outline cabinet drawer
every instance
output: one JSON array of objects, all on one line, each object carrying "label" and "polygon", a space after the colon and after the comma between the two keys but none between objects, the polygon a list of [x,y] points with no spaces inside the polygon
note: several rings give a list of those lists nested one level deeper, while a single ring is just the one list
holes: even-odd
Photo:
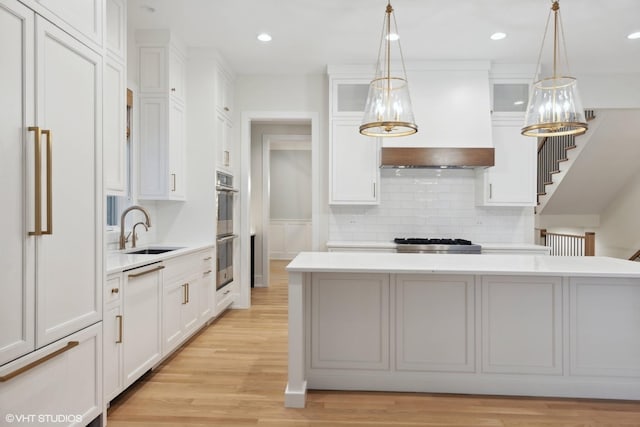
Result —
[{"label": "cabinet drawer", "polygon": [[104,303],[109,304],[115,301],[121,301],[122,289],[122,276],[121,272],[116,274],[110,275],[107,278],[106,283],[104,287]]},{"label": "cabinet drawer", "polygon": [[237,287],[236,282],[232,282],[232,283],[224,287],[216,292],[216,307],[215,312],[217,316],[221,313],[233,303],[237,294]]},{"label": "cabinet drawer", "polygon": [[[7,376],[19,369],[32,365],[30,369],[12,378],[0,383],[0,399],[3,409],[9,409],[2,416],[3,422],[8,414],[19,416],[23,415],[36,414],[34,419],[22,421],[16,418],[14,422],[26,425],[86,425],[102,411],[101,391],[102,365],[102,323],[97,323],[2,367],[0,371],[0,376]],[[59,417],[58,419],[38,419],[39,416]],[[47,358],[59,351],[57,355]],[[36,365],[37,361],[43,362]],[[63,422],[60,417],[65,417]]]},{"label": "cabinet drawer", "polygon": [[171,283],[189,278],[193,273],[201,270],[202,257],[197,254],[191,254],[169,259],[164,261],[165,267],[163,274],[163,283]]}]

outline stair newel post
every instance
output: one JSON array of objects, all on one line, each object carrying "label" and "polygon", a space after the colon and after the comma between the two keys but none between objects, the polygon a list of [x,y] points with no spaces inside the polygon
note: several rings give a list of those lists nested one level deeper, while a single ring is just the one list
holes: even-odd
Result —
[{"label": "stair newel post", "polygon": [[585,256],[595,256],[595,233],[593,232],[585,232]]}]

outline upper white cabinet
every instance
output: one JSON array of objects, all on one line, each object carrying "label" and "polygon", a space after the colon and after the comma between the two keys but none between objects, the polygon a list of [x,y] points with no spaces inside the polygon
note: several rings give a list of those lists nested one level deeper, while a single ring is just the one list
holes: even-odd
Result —
[{"label": "upper white cabinet", "polygon": [[524,120],[524,112],[527,106],[529,85],[535,72],[535,66],[523,64],[495,64],[491,71],[492,129],[492,138],[495,149],[495,166],[489,168],[476,170],[476,204],[482,206],[535,206],[537,202],[536,193],[537,158],[537,139],[522,136],[520,131]]},{"label": "upper white cabinet", "polygon": [[523,136],[519,133],[523,123],[510,121],[494,121],[493,132],[493,140],[495,148],[495,166],[489,168],[476,170],[476,204],[483,206],[536,206],[536,164],[537,158],[536,147],[537,139]]},{"label": "upper white cabinet", "polygon": [[234,92],[233,77],[218,60],[216,67],[215,79],[216,125],[216,154],[218,167],[229,172],[233,172],[234,165],[236,162],[236,153],[233,135],[233,96]]},{"label": "upper white cabinet", "polygon": [[96,51],[100,52],[104,44],[103,31],[105,0],[19,0],[24,4],[51,22],[55,22],[57,26],[61,28]]},{"label": "upper white cabinet", "polygon": [[185,146],[186,138],[185,120],[186,100],[186,61],[182,44],[166,30],[137,30],[136,37],[139,52],[140,92],[140,131],[138,196],[142,199],[163,200],[184,200],[186,192]]},{"label": "upper white cabinet", "polygon": [[380,172],[379,167],[379,153],[380,143],[379,139],[361,135],[359,130],[368,92],[369,81],[361,78],[341,77],[330,76],[330,128],[329,141],[330,171],[329,204],[378,204],[380,200],[379,195]]}]

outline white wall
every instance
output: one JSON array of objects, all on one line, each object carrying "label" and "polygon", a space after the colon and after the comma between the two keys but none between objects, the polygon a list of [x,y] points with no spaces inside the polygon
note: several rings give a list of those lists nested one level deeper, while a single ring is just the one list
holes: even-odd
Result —
[{"label": "white wall", "polygon": [[311,208],[311,150],[281,150],[271,150],[270,157],[270,219],[290,219],[311,220],[312,215]]},{"label": "white wall", "polygon": [[585,108],[603,109],[608,108],[618,109],[633,108],[640,108],[640,73],[621,73],[613,74],[579,73],[576,76],[582,102]]},{"label": "white wall", "polygon": [[640,248],[640,223],[639,219],[640,209],[640,172],[637,172],[620,191],[615,199],[601,215],[601,224],[600,229],[596,231],[596,255],[609,256],[627,259]]},{"label": "white wall", "polygon": [[533,243],[534,212],[532,207],[521,208],[515,207],[476,207],[474,193],[475,175],[473,170],[402,169],[393,170],[382,170],[381,185],[381,201],[379,206],[332,206],[329,222],[329,241],[368,241],[387,242],[399,237],[462,238],[481,243],[497,242]]}]

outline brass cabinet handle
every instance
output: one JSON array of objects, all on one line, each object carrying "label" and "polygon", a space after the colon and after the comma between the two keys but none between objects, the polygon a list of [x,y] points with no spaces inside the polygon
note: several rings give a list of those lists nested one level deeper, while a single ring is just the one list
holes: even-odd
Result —
[{"label": "brass cabinet handle", "polygon": [[206,258],[204,258],[204,261],[208,261],[212,259],[212,257],[210,256]]},{"label": "brass cabinet handle", "polygon": [[111,291],[112,294],[118,294],[119,292],[119,288],[112,288]]},{"label": "brass cabinet handle", "polygon": [[52,194],[52,134],[51,130],[41,130],[42,134],[46,135],[47,139],[47,146],[46,150],[47,156],[47,220],[47,230],[43,230],[42,233],[44,235],[52,235],[53,233],[52,225],[53,221],[52,214],[53,216],[52,203],[53,205]]},{"label": "brass cabinet handle", "polygon": [[229,166],[230,162],[230,152],[226,150],[224,150],[224,166]]},{"label": "brass cabinet handle", "polygon": [[229,107],[224,107],[224,111],[229,112],[230,111]]},{"label": "brass cabinet handle", "polygon": [[182,285],[181,285],[183,293],[183,297],[182,304],[183,305],[187,304],[187,285],[186,283]]},{"label": "brass cabinet handle", "polygon": [[0,382],[5,382],[40,365],[57,356],[79,345],[79,341],[69,341],[66,346],[59,349],[51,353],[12,372],[6,375],[0,377]]},{"label": "brass cabinet handle", "polygon": [[41,175],[42,172],[41,167],[41,145],[40,141],[41,131],[39,127],[28,127],[28,131],[32,131],[36,133],[34,135],[35,147],[34,156],[35,162],[34,177],[35,181],[34,196],[35,197],[34,204],[34,221],[35,231],[27,233],[31,236],[38,236],[42,234],[41,225]]},{"label": "brass cabinet handle", "polygon": [[186,283],[186,303],[189,303],[190,299],[190,284],[188,283]]},{"label": "brass cabinet handle", "polygon": [[161,270],[165,268],[165,266],[161,265],[152,269],[144,271],[145,272],[129,274],[128,277],[131,278],[139,277],[147,274],[155,272]]},{"label": "brass cabinet handle", "polygon": [[123,341],[123,316],[121,315],[116,315],[116,319],[118,320],[118,339],[114,342],[117,343],[122,343]]},{"label": "brass cabinet handle", "polygon": [[[34,220],[35,224],[35,231],[27,233],[31,236],[52,235],[52,155],[52,134],[50,130],[41,130],[40,127],[28,127],[28,131],[35,131],[35,148],[34,152],[35,166],[34,176],[35,182],[34,194],[35,200],[34,206],[35,210]],[[47,229],[42,231],[42,208],[41,204],[42,196],[42,184],[41,143],[41,135],[45,134],[47,138],[47,146],[46,150],[47,158],[47,185],[46,189],[47,201]]]},{"label": "brass cabinet handle", "polygon": [[171,174],[172,180],[172,187],[171,191],[174,192],[176,191],[176,174],[174,173]]},{"label": "brass cabinet handle", "polygon": [[211,269],[203,273],[203,275],[207,275],[213,272],[212,271]]}]

